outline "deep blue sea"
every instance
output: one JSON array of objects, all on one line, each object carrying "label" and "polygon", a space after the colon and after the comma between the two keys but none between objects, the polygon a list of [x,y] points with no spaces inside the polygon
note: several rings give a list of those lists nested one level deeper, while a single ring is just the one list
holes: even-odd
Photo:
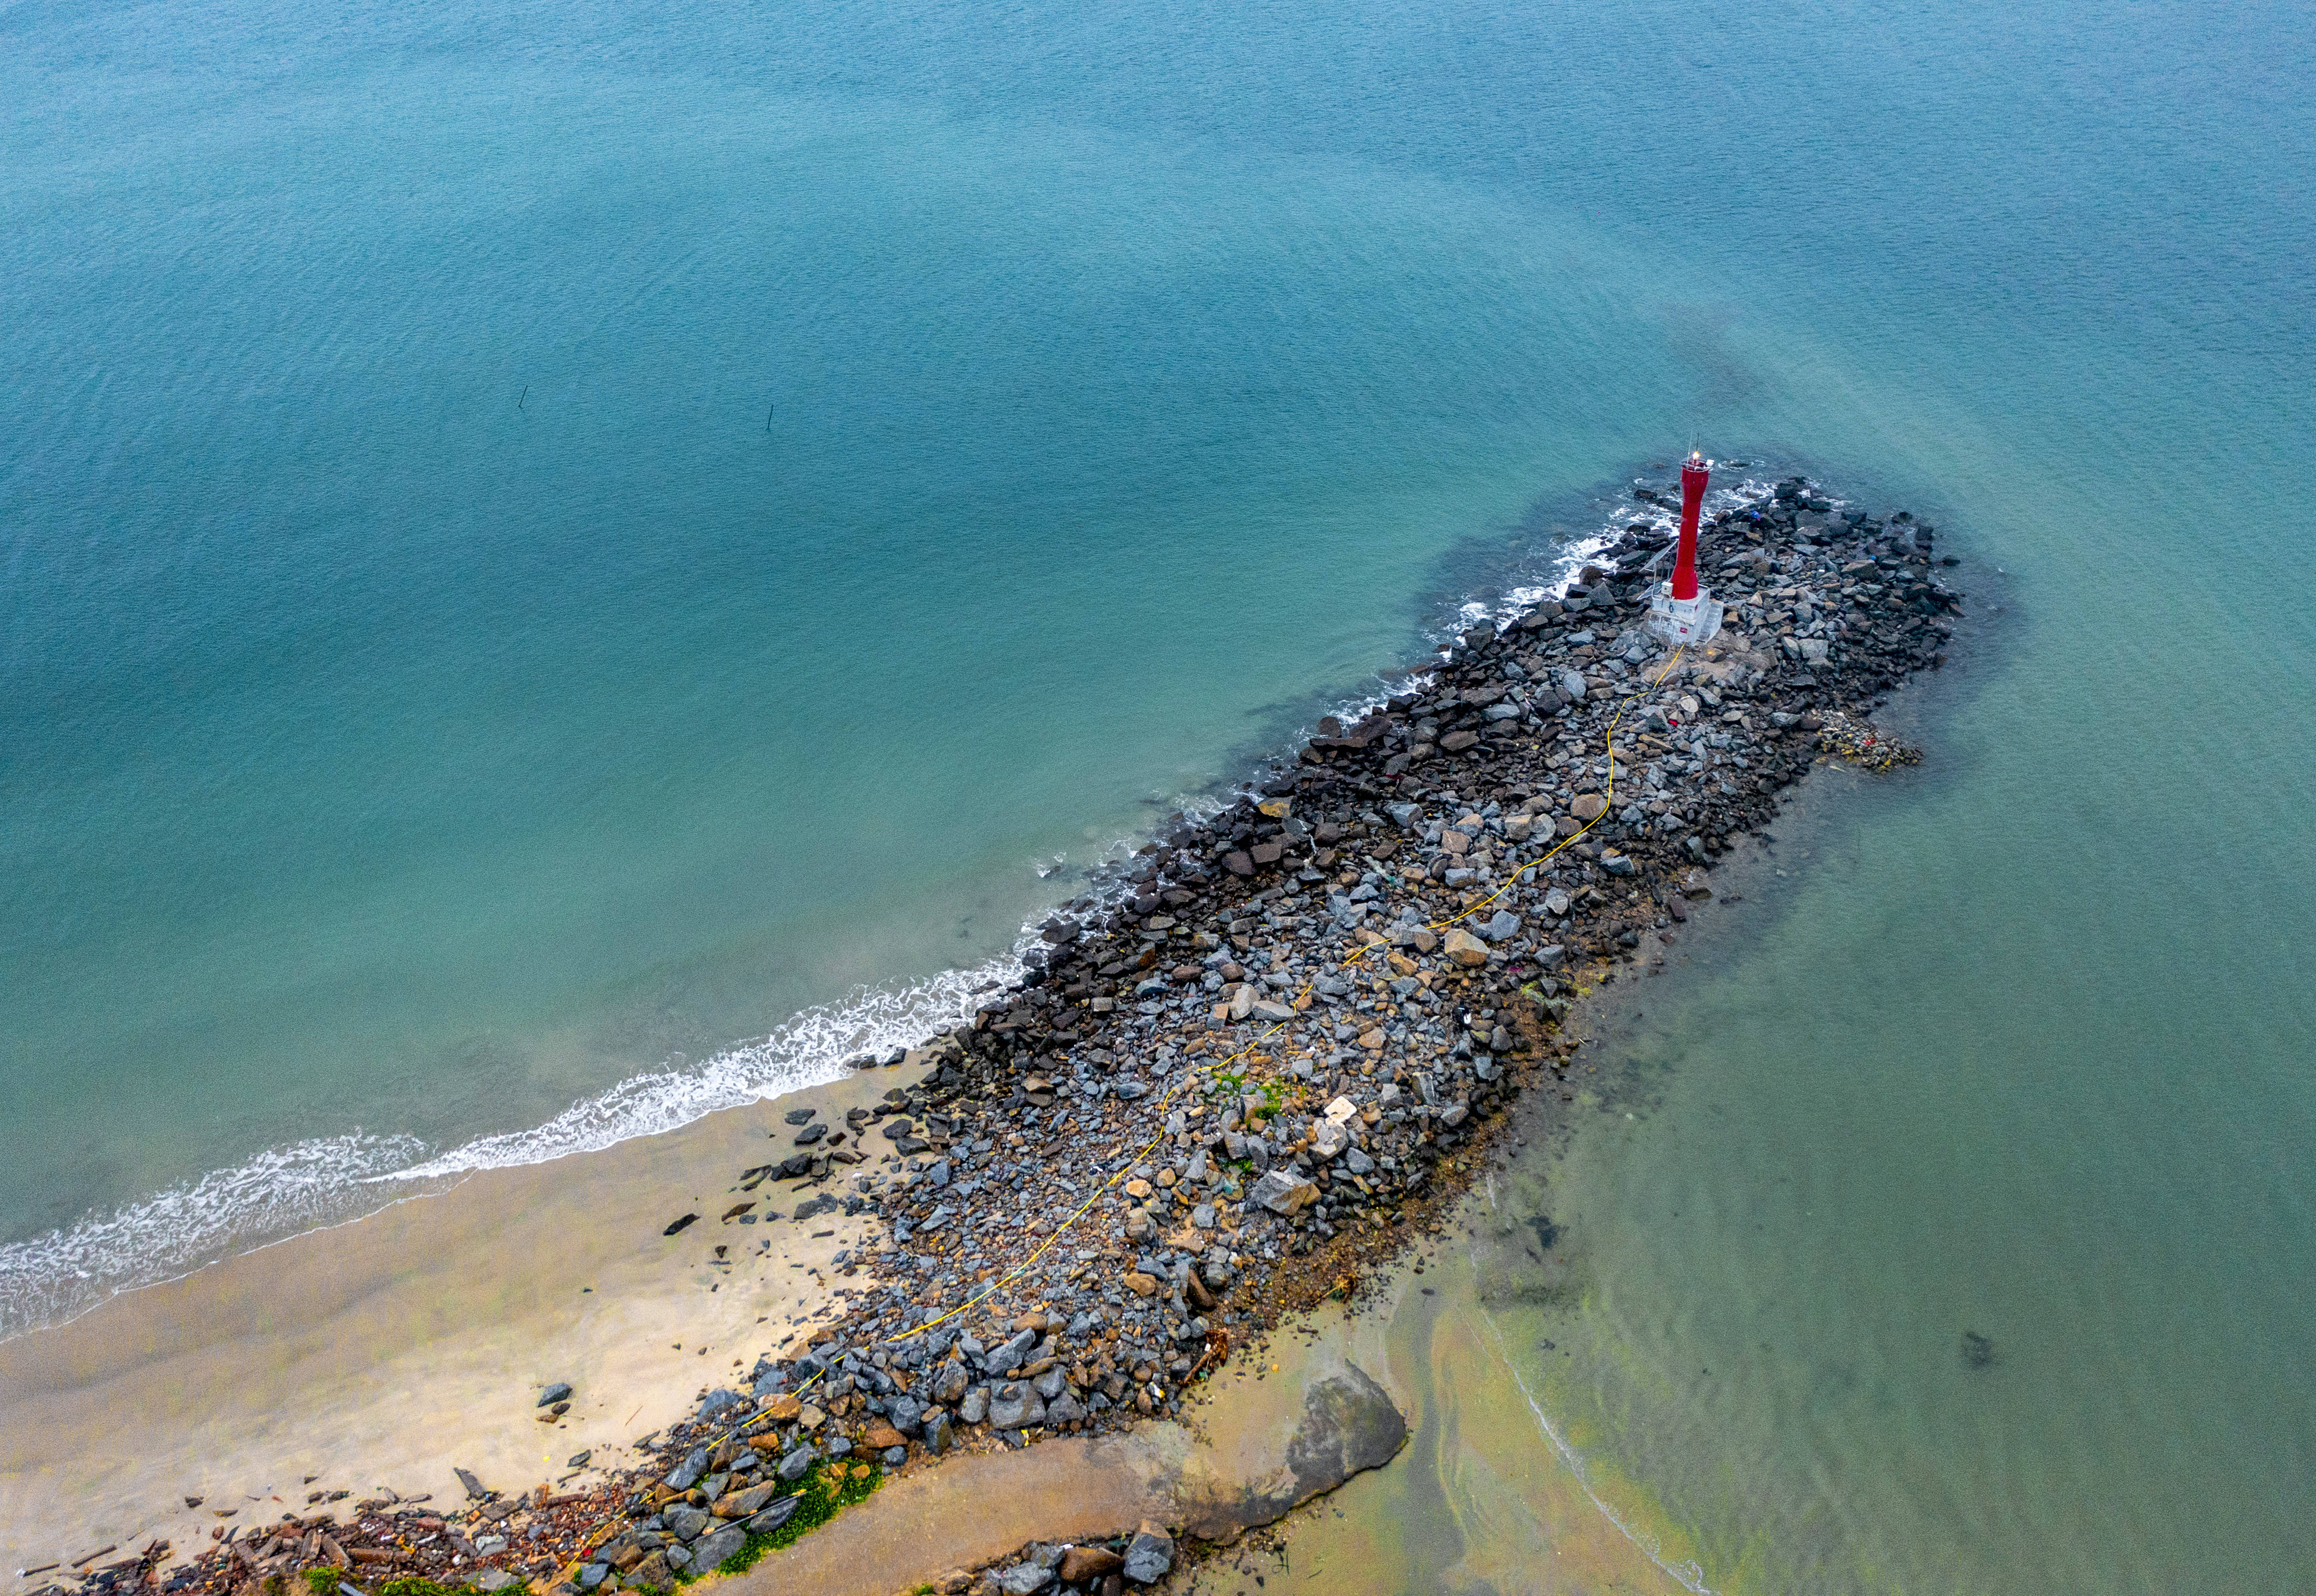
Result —
[{"label": "deep blue sea", "polygon": [[[2316,851],[2306,816],[2316,633],[2300,572],[2316,367],[2316,26],[2285,4],[1347,5],[501,4],[8,3],[0,6],[0,1334],[57,1320],[118,1289],[388,1200],[400,1175],[601,1146],[802,1078],[958,1011],[1020,930],[1096,864],[1424,648],[1426,630],[1597,527],[1618,483],[1689,446],[1811,472],[1875,507],[1912,506],[2005,613],[1926,732],[1931,763],[1848,811],[1747,952],[1658,1014],[1664,1100],[1582,1166],[1597,1379],[1561,1381],[1609,1456],[1694,1537],[1715,1590],[2270,1592],[2313,1585]],[[1959,1329],[1983,1326],[2005,1353],[1985,1381],[1953,1378]]]}]

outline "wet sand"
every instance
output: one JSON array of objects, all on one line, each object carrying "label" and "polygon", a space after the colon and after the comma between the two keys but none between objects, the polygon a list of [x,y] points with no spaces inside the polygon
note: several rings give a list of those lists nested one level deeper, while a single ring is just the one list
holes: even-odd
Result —
[{"label": "wet sand", "polygon": [[1194,1540],[1227,1543],[1398,1456],[1408,1441],[1409,1395],[1390,1375],[1389,1313],[1354,1315],[1334,1305],[1296,1319],[1260,1348],[1239,1353],[1199,1388],[1180,1421],[1149,1422],[1122,1434],[1057,1437],[1020,1450],[981,1450],[900,1476],[870,1499],[786,1550],[770,1556],[731,1585],[735,1596],[809,1589],[818,1596],[882,1596],[938,1581],[945,1572],[999,1561],[1031,1541],[1091,1541],[1132,1532],[1146,1518]]},{"label": "wet sand", "polygon": [[[1612,1521],[1553,1447],[1500,1348],[1496,1330],[1479,1301],[1478,1276],[1464,1237],[1444,1239],[1421,1277],[1403,1271],[1395,1298],[1357,1325],[1356,1340],[1388,1373],[1412,1429],[1408,1446],[1389,1467],[1360,1476],[1289,1515],[1271,1533],[1220,1552],[1200,1568],[1188,1588],[1200,1596],[1274,1596],[1284,1591],[1399,1596],[1414,1592],[1522,1593],[1630,1592],[1678,1596],[1684,1587]],[[1475,1193],[1470,1207],[1484,1215],[1486,1200]]]},{"label": "wet sand", "polygon": [[[831,1307],[830,1256],[852,1244],[874,1216],[720,1227],[717,1236],[741,1259],[770,1241],[770,1255],[726,1271],[703,1266],[699,1230],[717,1228],[737,1170],[788,1150],[782,1110],[810,1102],[833,1121],[915,1071],[879,1069],[702,1120],[680,1130],[538,1166],[482,1173],[353,1223],[290,1239],[168,1283],[121,1295],[70,1324],[0,1343],[0,1582],[22,1589],[16,1570],[165,1537],[183,1556],[218,1526],[276,1519],[319,1489],[462,1500],[456,1467],[510,1493],[572,1476],[566,1460],[584,1450],[593,1457],[568,1490],[633,1459],[626,1444],[687,1413],[702,1389],[728,1384]],[[560,1423],[538,1423],[536,1396],[554,1380],[575,1386],[574,1406]],[[753,1194],[788,1212],[802,1191],[770,1184]],[[704,1215],[679,1244],[661,1230],[685,1210]]]}]

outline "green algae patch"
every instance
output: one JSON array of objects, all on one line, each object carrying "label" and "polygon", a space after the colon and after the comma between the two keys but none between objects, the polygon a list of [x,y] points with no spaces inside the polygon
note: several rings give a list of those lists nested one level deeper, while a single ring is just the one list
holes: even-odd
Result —
[{"label": "green algae patch", "polygon": [[[782,1525],[767,1532],[750,1532],[744,1546],[717,1566],[716,1573],[728,1574],[743,1573],[769,1554],[789,1546],[848,1507],[865,1501],[879,1488],[886,1476],[882,1468],[862,1460],[824,1459],[814,1464],[802,1480],[797,1508]],[[679,1575],[679,1583],[689,1583],[704,1576],[705,1571]]]}]

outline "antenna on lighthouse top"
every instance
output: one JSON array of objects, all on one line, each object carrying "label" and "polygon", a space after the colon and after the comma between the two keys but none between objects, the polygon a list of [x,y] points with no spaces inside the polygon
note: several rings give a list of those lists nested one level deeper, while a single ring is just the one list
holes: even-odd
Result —
[{"label": "antenna on lighthouse top", "polygon": [[1660,585],[1651,602],[1650,626],[1670,643],[1679,645],[1705,643],[1718,634],[1724,608],[1699,586],[1697,569],[1697,552],[1701,509],[1710,476],[1710,462],[1693,448],[1681,468],[1682,510],[1673,575]]}]

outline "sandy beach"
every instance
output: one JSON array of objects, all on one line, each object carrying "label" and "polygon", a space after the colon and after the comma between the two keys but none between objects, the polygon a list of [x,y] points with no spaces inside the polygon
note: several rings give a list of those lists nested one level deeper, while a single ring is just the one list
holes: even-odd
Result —
[{"label": "sandy beach", "polygon": [[[833,1117],[877,1096],[899,1072],[878,1069],[589,1155],[474,1175],[448,1191],[410,1199],[367,1219],[247,1254],[178,1281],[121,1295],[70,1324],[0,1343],[0,1552],[7,1579],[111,1543],[128,1548],[160,1537],[190,1553],[217,1528],[303,1509],[314,1491],[461,1500],[458,1467],[509,1493],[575,1476],[575,1486],[635,1460],[625,1444],[690,1410],[702,1388],[731,1384],[735,1368],[794,1339],[830,1308],[829,1259],[860,1239],[861,1218],[721,1227],[737,1264],[706,1267],[697,1237],[663,1237],[665,1223],[689,1210],[715,1228],[735,1169],[759,1161],[785,1110],[809,1103]],[[555,1424],[536,1422],[539,1392],[557,1380],[574,1386],[571,1411]]]}]

